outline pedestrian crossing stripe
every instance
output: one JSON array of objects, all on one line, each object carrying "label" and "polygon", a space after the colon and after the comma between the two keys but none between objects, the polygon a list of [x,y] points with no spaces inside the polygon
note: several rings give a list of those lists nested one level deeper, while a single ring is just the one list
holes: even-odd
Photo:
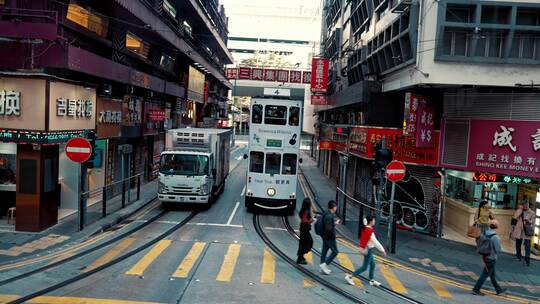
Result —
[{"label": "pedestrian crossing stripe", "polygon": [[[312,279],[305,277],[303,283],[303,287],[306,288],[314,287],[315,285],[315,281],[312,280]],[[313,264],[313,257],[312,252],[307,252],[309,253],[305,254],[305,258],[308,264],[311,265]]]},{"label": "pedestrian crossing stripe", "polygon": [[260,282],[263,284],[274,284],[275,282],[275,258],[266,247],[264,251],[262,268]]},{"label": "pedestrian crossing stripe", "polygon": [[87,272],[99,267],[111,261],[112,260],[131,245],[135,240],[134,238],[126,238],[119,243],[105,254],[83,270],[83,272]]},{"label": "pedestrian crossing stripe", "polygon": [[431,280],[428,280],[428,284],[432,287],[436,294],[441,298],[449,299],[453,297],[452,296],[445,286],[439,282]]},{"label": "pedestrian crossing stripe", "polygon": [[206,245],[206,242],[195,242],[192,247],[186,256],[171,277],[178,278],[187,278],[191,270],[201,255]]},{"label": "pedestrian crossing stripe", "polygon": [[[338,254],[337,258],[340,263],[342,266],[350,271],[354,272],[355,270],[355,268],[352,262],[347,254],[343,253],[338,253]],[[355,286],[362,287],[363,287],[363,283],[362,282],[359,278],[355,277],[353,279]]]},{"label": "pedestrian crossing stripe", "polygon": [[389,266],[383,264],[383,265],[380,266],[381,273],[388,283],[389,284],[391,289],[396,292],[402,294],[407,294],[407,290],[391,269]]},{"label": "pedestrian crossing stripe", "polygon": [[149,265],[173,242],[170,240],[160,240],[149,252],[126,273],[126,275],[137,275],[141,276]]},{"label": "pedestrian crossing stripe", "polygon": [[227,252],[225,256],[219,272],[216,278],[217,281],[226,282],[230,282],[232,277],[240,251],[241,245],[239,244],[230,244]]}]

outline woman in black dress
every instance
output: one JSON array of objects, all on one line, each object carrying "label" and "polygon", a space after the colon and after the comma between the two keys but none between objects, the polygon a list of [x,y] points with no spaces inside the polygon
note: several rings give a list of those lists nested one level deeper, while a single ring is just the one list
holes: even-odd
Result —
[{"label": "woman in black dress", "polygon": [[311,211],[311,201],[308,197],[303,200],[302,206],[299,212],[300,222],[300,235],[299,246],[297,254],[298,255],[297,262],[299,264],[308,264],[304,257],[304,254],[310,252],[313,245],[313,240],[310,232],[311,226],[315,220],[313,219]]}]

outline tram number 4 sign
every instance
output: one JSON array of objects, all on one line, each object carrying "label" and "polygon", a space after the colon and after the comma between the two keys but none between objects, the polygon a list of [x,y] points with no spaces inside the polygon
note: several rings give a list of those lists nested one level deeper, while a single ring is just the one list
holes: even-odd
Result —
[{"label": "tram number 4 sign", "polygon": [[398,161],[392,161],[387,165],[385,174],[387,179],[393,182],[397,182],[401,181],[405,177],[406,171],[405,165],[402,162]]},{"label": "tram number 4 sign", "polygon": [[92,148],[90,143],[86,138],[77,137],[69,140],[66,145],[65,150],[66,156],[72,161],[78,163],[82,163],[86,161],[90,158],[92,152]]}]

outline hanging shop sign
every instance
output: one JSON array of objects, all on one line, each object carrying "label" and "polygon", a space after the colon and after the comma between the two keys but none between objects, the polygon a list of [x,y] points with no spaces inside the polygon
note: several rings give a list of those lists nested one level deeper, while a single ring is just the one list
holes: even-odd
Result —
[{"label": "hanging shop sign", "polygon": [[312,94],[311,97],[311,104],[314,105],[326,105],[327,103],[327,98],[325,95],[321,94]]},{"label": "hanging shop sign", "polygon": [[95,88],[85,87],[57,81],[50,81],[49,114],[49,130],[55,131],[66,130],[95,129],[96,99],[96,92]]},{"label": "hanging shop sign", "polygon": [[540,121],[521,121],[499,120],[471,120],[469,131],[469,146],[467,168],[471,171],[484,171],[495,173],[510,175],[530,177],[534,178],[540,176]]},{"label": "hanging shop sign", "polygon": [[96,125],[97,135],[100,138],[121,137],[121,127],[123,118],[122,111],[122,100],[114,100],[109,98],[101,97],[97,99],[97,121]]},{"label": "hanging shop sign", "polygon": [[144,123],[143,134],[146,135],[158,134],[163,129],[163,125],[165,118],[165,111],[160,105],[148,102],[144,103]]},{"label": "hanging shop sign", "polygon": [[329,141],[320,141],[319,144],[319,150],[332,150],[334,149],[333,142]]},{"label": "hanging shop sign", "polygon": [[125,95],[122,104],[122,113],[123,117],[121,126],[122,132],[122,137],[137,137],[141,135],[142,115],[142,109],[143,99],[137,96]]},{"label": "hanging shop sign", "polygon": [[433,137],[434,143],[433,147],[425,148],[416,147],[416,139],[406,136],[404,136],[402,130],[391,128],[380,128],[364,126],[358,126],[351,129],[349,144],[349,153],[356,156],[369,159],[373,159],[375,151],[374,145],[385,139],[388,148],[393,150],[393,159],[407,163],[414,164],[418,164],[436,166],[438,162],[438,149],[440,132],[434,131]]},{"label": "hanging shop sign", "polygon": [[264,81],[277,82],[302,83],[306,84],[311,83],[312,71],[304,71],[284,69],[269,69],[259,68],[241,67],[236,68],[226,68],[226,75],[228,79],[232,80],[236,79],[241,80]]},{"label": "hanging shop sign", "polygon": [[311,88],[311,92],[325,93],[327,92],[328,84],[328,80],[329,58],[315,58],[315,56],[312,60]]},{"label": "hanging shop sign", "polygon": [[472,180],[478,182],[495,182],[502,183],[525,184],[539,184],[540,182],[538,179],[508,175],[497,174],[482,172],[473,172]]},{"label": "hanging shop sign", "polygon": [[433,147],[434,141],[433,135],[434,133],[434,119],[435,109],[424,104],[423,102],[418,105],[417,125],[416,130],[417,132],[415,137],[416,139],[416,147],[422,148],[426,148]]},{"label": "hanging shop sign", "polygon": [[417,95],[409,93],[406,93],[405,96],[404,117],[403,128],[403,134],[407,136],[415,137],[417,133],[417,121],[418,109],[420,104],[426,104],[427,98],[424,96]]}]

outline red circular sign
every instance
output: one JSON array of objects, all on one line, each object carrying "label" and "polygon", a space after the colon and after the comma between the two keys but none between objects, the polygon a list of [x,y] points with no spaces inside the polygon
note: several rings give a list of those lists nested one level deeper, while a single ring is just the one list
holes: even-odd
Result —
[{"label": "red circular sign", "polygon": [[65,148],[65,152],[68,158],[74,162],[82,163],[88,160],[91,155],[92,149],[90,142],[86,138],[76,137],[78,138],[73,138],[68,141]]},{"label": "red circular sign", "polygon": [[386,175],[387,179],[393,182],[398,182],[402,180],[405,177],[406,171],[405,165],[401,162],[399,161],[392,161],[387,165],[386,170]]}]

